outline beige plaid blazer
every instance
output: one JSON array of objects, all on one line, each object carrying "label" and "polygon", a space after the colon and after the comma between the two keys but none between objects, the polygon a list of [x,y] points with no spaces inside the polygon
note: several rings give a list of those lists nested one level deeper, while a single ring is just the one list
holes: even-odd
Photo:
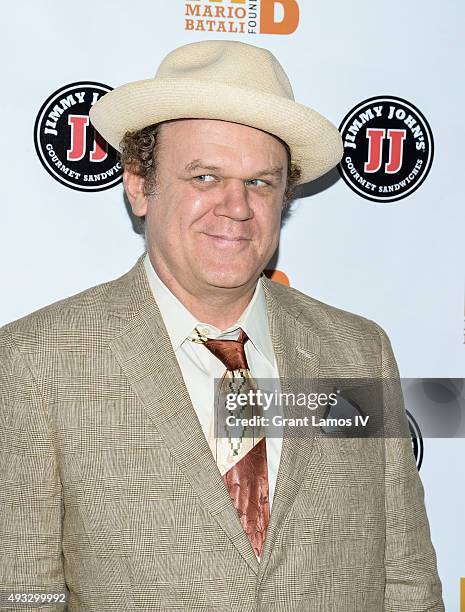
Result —
[{"label": "beige plaid blazer", "polygon": [[[3,327],[0,333],[0,592],[68,592],[68,611],[317,612],[438,612],[444,610],[419,477],[408,438],[361,445],[354,441],[306,437],[284,439],[275,497],[262,560],[259,564],[239,522],[193,408],[164,325],[144,274],[143,255],[123,277],[87,290]],[[397,376],[396,364],[386,334],[373,322],[320,303],[294,289],[264,279],[271,335],[284,391],[287,378],[337,376]],[[20,609],[0,604],[0,609],[37,610],[24,604]]]}]

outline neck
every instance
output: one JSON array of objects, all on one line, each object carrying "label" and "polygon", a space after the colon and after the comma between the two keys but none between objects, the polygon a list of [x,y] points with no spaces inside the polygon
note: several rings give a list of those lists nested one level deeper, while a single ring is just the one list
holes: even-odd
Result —
[{"label": "neck", "polygon": [[228,288],[216,287],[202,293],[194,293],[183,286],[166,268],[160,261],[149,252],[150,260],[155,271],[160,279],[194,317],[200,321],[213,326],[222,331],[237,321],[252,299],[258,279],[253,279],[246,285],[240,287]]}]

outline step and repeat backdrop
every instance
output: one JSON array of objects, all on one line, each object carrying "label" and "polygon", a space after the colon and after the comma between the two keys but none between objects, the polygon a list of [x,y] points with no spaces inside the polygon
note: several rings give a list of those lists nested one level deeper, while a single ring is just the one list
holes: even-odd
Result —
[{"label": "step and repeat backdrop", "polygon": [[[284,221],[280,247],[269,268],[277,282],[285,282],[318,299],[377,321],[389,334],[403,378],[408,379],[405,394],[412,435],[412,445],[425,489],[427,509],[448,611],[465,610],[465,445],[458,432],[463,425],[465,355],[464,332],[464,201],[460,179],[463,174],[464,110],[462,28],[465,5],[457,0],[322,2],[311,0],[138,0],[130,4],[121,0],[59,4],[48,0],[19,0],[3,7],[2,56],[2,195],[0,241],[2,272],[1,326],[47,304],[125,273],[144,249],[144,242],[123,195],[121,166],[114,150],[93,130],[88,117],[89,109],[102,95],[120,84],[153,76],[162,58],[172,49],[186,43],[209,39],[238,40],[271,49],[288,72],[297,100],[320,111],[339,127],[345,147],[340,167],[315,182],[304,186]],[[453,416],[454,426],[438,434],[423,431],[422,409],[425,405]]]}]

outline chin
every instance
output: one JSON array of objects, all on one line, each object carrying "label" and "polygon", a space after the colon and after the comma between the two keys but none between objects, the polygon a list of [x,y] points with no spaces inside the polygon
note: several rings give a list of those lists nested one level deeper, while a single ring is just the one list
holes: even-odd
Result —
[{"label": "chin", "polygon": [[245,275],[244,271],[232,272],[230,268],[226,271],[213,271],[206,275],[204,275],[204,279],[211,287],[226,288],[238,288],[252,283],[258,279],[260,273],[251,272],[251,273]]}]

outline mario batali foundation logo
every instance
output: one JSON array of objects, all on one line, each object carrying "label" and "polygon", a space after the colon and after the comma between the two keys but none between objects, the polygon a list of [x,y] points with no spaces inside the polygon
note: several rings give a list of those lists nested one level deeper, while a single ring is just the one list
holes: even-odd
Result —
[{"label": "mario batali foundation logo", "polygon": [[122,170],[117,153],[92,126],[89,119],[89,110],[102,95],[112,90],[109,86],[94,82],[76,82],[65,86],[54,92],[43,104],[37,116],[34,129],[34,139],[37,154],[45,170],[60,183],[73,189],[89,192],[98,191],[110,188],[122,180]]},{"label": "mario batali foundation logo", "polygon": [[294,33],[299,24],[300,12],[297,0],[185,0],[184,27],[186,31],[244,34],[277,34],[286,35]]},{"label": "mario batali foundation logo", "polygon": [[433,161],[434,145],[431,129],[424,115],[411,103],[401,98],[390,96],[383,96],[368,99],[358,104],[344,118],[339,128],[344,144],[344,154],[338,169],[343,179],[351,189],[366,199],[379,202],[391,202],[402,199],[414,192],[422,184],[429,172]]}]

